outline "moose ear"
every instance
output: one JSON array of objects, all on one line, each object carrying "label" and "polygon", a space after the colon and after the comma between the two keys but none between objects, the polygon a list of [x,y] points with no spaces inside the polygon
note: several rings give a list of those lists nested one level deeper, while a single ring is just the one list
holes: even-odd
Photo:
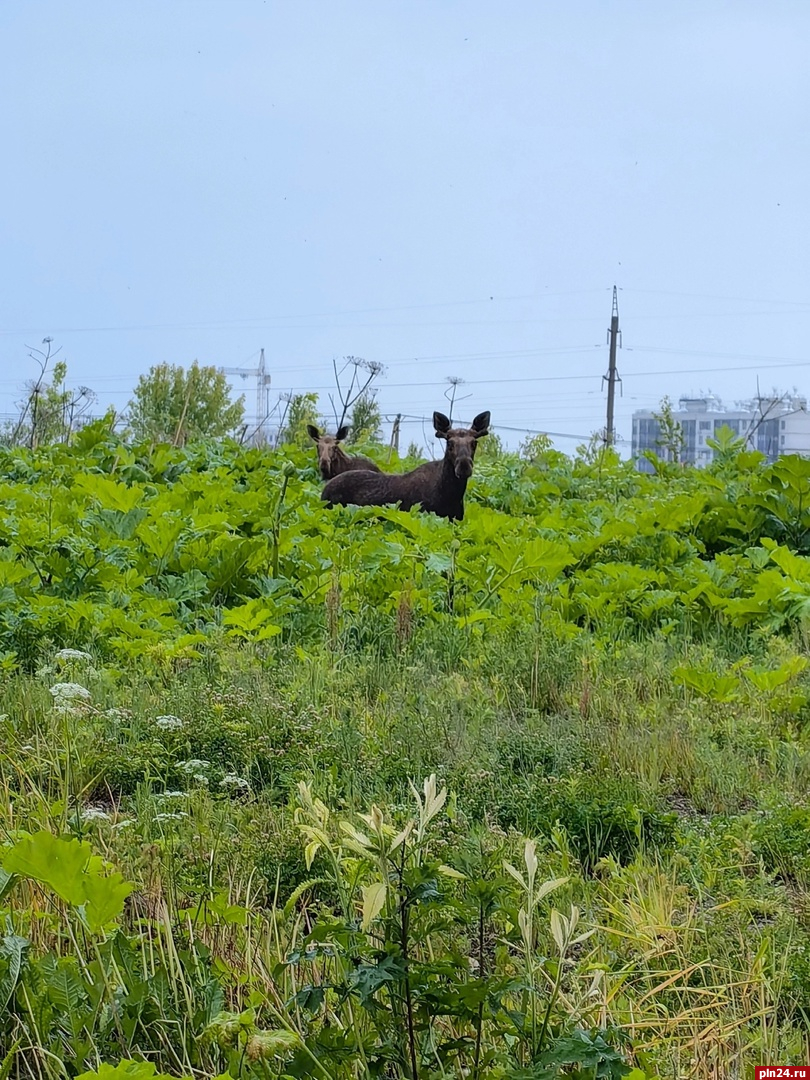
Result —
[{"label": "moose ear", "polygon": [[337,442],[343,441],[347,438],[349,431],[349,427],[344,425],[345,426],[340,427],[335,436]]},{"label": "moose ear", "polygon": [[478,439],[479,438],[489,434],[490,412],[486,411],[477,415],[472,422],[471,429]]},{"label": "moose ear", "polygon": [[312,440],[317,442],[320,437],[320,433],[317,427],[311,424],[307,424],[306,428],[307,432]]},{"label": "moose ear", "polygon": [[433,420],[436,437],[441,438],[447,438],[447,433],[451,427],[451,422],[449,418],[438,411],[434,411]]}]

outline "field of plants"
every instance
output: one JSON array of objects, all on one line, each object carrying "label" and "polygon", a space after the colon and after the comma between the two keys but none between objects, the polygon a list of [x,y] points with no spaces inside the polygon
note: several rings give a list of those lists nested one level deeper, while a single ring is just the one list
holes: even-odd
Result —
[{"label": "field of plants", "polygon": [[[644,475],[605,450],[564,457],[539,440],[514,454],[480,451],[462,523],[395,509],[324,508],[313,449],[264,451],[223,443],[131,448],[99,422],[80,431],[71,446],[0,450],[0,1080],[316,1077],[320,1080],[599,1077],[653,1080],[752,1078],[754,1064],[810,1062],[810,642],[810,462],[788,457],[773,465],[722,436],[716,462],[705,472],[664,464]],[[385,469],[403,468],[369,447]]]}]

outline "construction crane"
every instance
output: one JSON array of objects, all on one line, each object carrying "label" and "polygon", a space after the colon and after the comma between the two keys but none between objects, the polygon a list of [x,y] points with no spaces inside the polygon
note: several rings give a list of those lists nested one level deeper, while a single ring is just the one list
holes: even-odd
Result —
[{"label": "construction crane", "polygon": [[225,374],[238,375],[243,379],[256,378],[256,423],[253,440],[256,445],[264,445],[266,441],[266,426],[270,410],[269,405],[269,390],[271,382],[271,375],[266,371],[265,350],[261,348],[259,362],[257,368],[223,367],[219,369]]}]

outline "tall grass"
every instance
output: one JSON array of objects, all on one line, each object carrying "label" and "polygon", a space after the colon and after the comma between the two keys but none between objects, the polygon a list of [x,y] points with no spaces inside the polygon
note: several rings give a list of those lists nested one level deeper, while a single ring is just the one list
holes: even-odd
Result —
[{"label": "tall grass", "polygon": [[[801,1060],[806,1048],[803,922],[807,895],[799,848],[781,868],[767,854],[778,847],[779,806],[801,803],[808,775],[803,742],[761,695],[726,706],[696,697],[672,679],[673,642],[666,639],[606,651],[582,641],[546,650],[542,634],[532,647],[522,630],[518,642],[501,642],[458,667],[436,663],[441,641],[416,641],[400,654],[235,646],[160,678],[136,668],[78,667],[70,673],[93,697],[73,713],[53,709],[53,671],[7,677],[3,690],[4,749],[0,761],[0,826],[8,846],[25,831],[86,839],[136,885],[115,930],[89,935],[81,917],[34,879],[5,883],[6,943],[0,956],[0,988],[10,987],[1,1030],[11,1076],[61,1078],[103,1061],[143,1056],[174,1076],[377,1075],[505,1076],[557,1055],[559,1075],[571,1031],[613,1033],[605,1045],[652,1076],[740,1076],[761,1060]],[[680,663],[727,663],[728,641],[676,648]],[[410,781],[433,773],[439,778],[416,802]],[[17,973],[9,963],[15,938],[26,940]]]}]

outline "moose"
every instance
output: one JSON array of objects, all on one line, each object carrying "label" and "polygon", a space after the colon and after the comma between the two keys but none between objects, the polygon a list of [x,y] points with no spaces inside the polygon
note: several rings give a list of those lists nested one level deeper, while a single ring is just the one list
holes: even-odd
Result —
[{"label": "moose", "polygon": [[342,425],[334,436],[322,433],[313,424],[307,424],[307,433],[316,444],[319,468],[322,479],[326,481],[346,472],[356,470],[365,470],[377,473],[381,472],[378,466],[369,459],[361,457],[351,457],[347,455],[339,444],[348,436],[349,427]]},{"label": "moose", "polygon": [[374,505],[397,504],[405,511],[418,504],[422,509],[453,520],[462,520],[464,515],[464,497],[468,481],[472,474],[477,440],[489,434],[490,411],[485,411],[476,416],[469,428],[454,428],[449,418],[440,412],[434,412],[433,420],[436,437],[447,441],[443,459],[424,464],[412,471],[401,475],[377,474],[367,471],[355,471],[336,476],[325,485],[321,497],[329,505]]}]

